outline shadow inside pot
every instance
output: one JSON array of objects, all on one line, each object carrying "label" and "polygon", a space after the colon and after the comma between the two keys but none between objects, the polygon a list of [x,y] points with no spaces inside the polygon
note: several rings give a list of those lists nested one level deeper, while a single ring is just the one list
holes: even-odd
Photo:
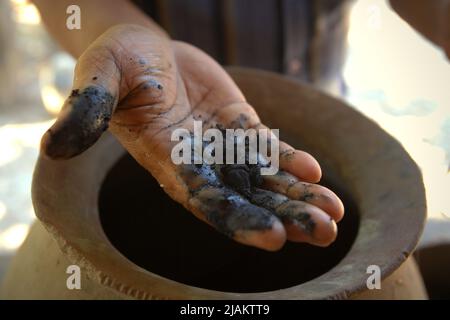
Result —
[{"label": "shadow inside pot", "polygon": [[331,188],[343,200],[346,210],[345,218],[338,224],[339,234],[336,241],[326,249],[305,244],[287,243],[279,252],[268,252],[236,243],[197,219],[180,205],[169,198],[154,178],[129,155],[125,154],[112,168],[103,182],[99,196],[99,208],[102,225],[106,234],[113,245],[127,258],[144,269],[164,277],[189,285],[213,290],[233,292],[261,292],[286,288],[301,284],[322,275],[338,264],[350,249],[356,237],[359,225],[359,214],[355,203],[344,189],[339,184],[327,180],[326,169],[321,184]]}]

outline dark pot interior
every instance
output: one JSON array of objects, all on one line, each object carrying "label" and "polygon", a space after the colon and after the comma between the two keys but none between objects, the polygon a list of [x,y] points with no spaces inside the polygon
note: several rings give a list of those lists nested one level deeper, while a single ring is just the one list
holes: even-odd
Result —
[{"label": "dark pot interior", "polygon": [[343,199],[346,209],[346,216],[339,224],[339,234],[335,243],[327,248],[320,248],[305,244],[287,243],[282,250],[272,253],[235,243],[196,218],[180,205],[169,198],[154,178],[129,155],[125,154],[111,169],[103,182],[99,196],[99,208],[101,220],[105,233],[114,246],[131,261],[143,268],[161,276],[189,285],[208,289],[231,292],[260,292],[288,288],[311,280],[325,273],[338,264],[350,249],[355,239],[359,224],[359,214],[355,203],[344,189],[329,179],[325,170],[323,184],[331,188]]}]

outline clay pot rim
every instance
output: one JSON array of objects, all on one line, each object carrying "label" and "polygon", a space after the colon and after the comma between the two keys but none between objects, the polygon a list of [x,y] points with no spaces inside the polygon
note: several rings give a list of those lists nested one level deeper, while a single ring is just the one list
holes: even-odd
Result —
[{"label": "clay pot rim", "polygon": [[[112,245],[101,227],[98,213],[97,198],[89,193],[89,188],[82,184],[83,179],[95,180],[96,186],[90,189],[98,191],[105,174],[124,151],[110,135],[106,134],[96,145],[82,155],[65,162],[55,162],[40,156],[37,163],[33,182],[33,202],[37,216],[54,236],[63,252],[65,252],[70,260],[87,271],[89,276],[104,285],[126,296],[142,299],[181,299],[185,298],[222,299],[267,299],[280,298],[284,299],[303,298],[344,299],[364,289],[367,275],[361,270],[350,278],[345,278],[345,270],[351,272],[355,262],[349,260],[352,253],[360,257],[362,248],[358,247],[366,233],[374,232],[365,215],[361,219],[362,226],[369,229],[359,233],[352,248],[342,261],[325,274],[313,280],[288,288],[265,292],[249,293],[223,292],[190,286],[159,276],[136,265],[130,261]],[[379,140],[395,149],[395,153],[390,149],[385,150],[392,158],[394,165],[386,161],[394,169],[404,166],[412,177],[403,177],[410,188],[407,193],[414,196],[411,206],[416,215],[407,217],[406,209],[400,202],[396,202],[403,217],[412,219],[406,221],[408,229],[401,229],[396,223],[397,232],[405,231],[400,240],[393,237],[395,253],[390,251],[388,257],[380,256],[381,275],[383,279],[400,266],[414,249],[423,230],[426,213],[424,189],[420,171],[398,142],[370,120],[341,102],[297,81],[268,72],[239,68],[229,68],[230,73],[242,88],[246,86],[245,82],[251,82],[255,85],[266,83],[278,83],[277,87],[269,90],[295,90],[301,92],[308,99],[322,103],[317,107],[329,111],[344,121],[342,115],[347,116],[367,127],[375,142]],[[70,215],[70,210],[65,210],[68,205],[74,206],[71,210],[76,210],[83,201],[91,206],[87,210],[75,211],[83,219],[82,215],[93,215],[89,221],[95,223],[82,228]],[[389,231],[375,225],[377,236],[390,237]],[[74,193],[80,196],[76,204],[72,198]],[[93,159],[97,164],[98,168],[92,168]],[[62,195],[54,196],[56,190],[61,191]],[[407,196],[403,190],[399,190],[401,196]],[[336,110],[328,109],[327,105],[332,105]],[[94,172],[99,169],[103,169],[103,173]],[[98,255],[103,253],[102,260]],[[243,90],[250,102],[252,101]],[[363,140],[364,136],[357,136]],[[409,180],[415,183],[408,184]],[[316,287],[311,287],[312,282]]]}]

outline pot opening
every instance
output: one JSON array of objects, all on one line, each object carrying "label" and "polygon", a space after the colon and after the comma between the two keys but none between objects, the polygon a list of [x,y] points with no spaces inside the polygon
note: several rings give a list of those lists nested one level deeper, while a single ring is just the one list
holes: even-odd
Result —
[{"label": "pot opening", "polygon": [[359,216],[357,206],[345,190],[338,185],[325,180],[322,184],[332,188],[342,199],[346,208],[345,218],[338,224],[339,234],[336,242],[327,248],[289,242],[278,252],[268,252],[236,243],[197,219],[180,205],[169,198],[154,178],[129,155],[125,154],[113,167],[104,180],[99,196],[99,208],[101,221],[106,234],[114,246],[131,261],[148,271],[184,284],[213,290],[244,293],[269,291],[291,287],[311,280],[325,273],[337,264],[349,251],[356,237],[359,224]]}]

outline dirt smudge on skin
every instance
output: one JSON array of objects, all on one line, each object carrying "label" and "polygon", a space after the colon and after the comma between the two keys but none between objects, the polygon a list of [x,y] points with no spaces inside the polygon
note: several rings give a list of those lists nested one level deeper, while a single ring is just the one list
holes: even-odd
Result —
[{"label": "dirt smudge on skin", "polygon": [[[204,215],[206,220],[218,230],[229,237],[233,237],[237,231],[244,231],[267,230],[271,229],[276,219],[272,212],[265,208],[254,204],[250,201],[251,195],[255,188],[261,184],[260,170],[261,164],[250,164],[248,160],[248,152],[246,152],[245,160],[245,164],[183,164],[179,166],[179,175],[181,179],[185,183],[190,195],[189,205],[201,211]],[[223,162],[225,162],[227,150],[224,145],[223,154]],[[194,148],[191,151],[191,163],[194,163]],[[222,133],[225,139],[225,129],[218,128]],[[209,144],[204,142],[203,149]],[[237,143],[235,141],[235,151],[237,147]],[[192,133],[190,138],[193,139]],[[247,145],[245,150],[248,151]]]},{"label": "dirt smudge on skin", "polygon": [[303,187],[303,191],[298,200],[308,202],[315,198],[315,194],[310,191],[311,187],[310,185],[304,184]]},{"label": "dirt smudge on skin", "polygon": [[74,89],[69,97],[65,102],[60,116],[57,121],[45,134],[43,140],[43,149],[46,155],[54,159],[64,159],[73,157],[81,153],[93,145],[107,128],[112,115],[115,98],[101,86],[89,86],[83,89]]},{"label": "dirt smudge on skin", "polygon": [[252,204],[244,196],[223,183],[221,176],[220,169],[213,165],[204,165],[181,165],[179,172],[181,178],[186,184],[190,194],[189,204],[204,213],[206,220],[220,232],[232,238],[237,231],[258,230],[267,230],[271,228],[275,220],[270,211]]},{"label": "dirt smudge on skin", "polygon": [[[249,230],[266,230],[271,228],[277,217],[284,221],[297,223],[307,234],[313,234],[315,223],[309,214],[299,211],[303,209],[300,202],[291,200],[284,195],[261,189],[262,181],[260,170],[263,166],[261,163],[251,164],[249,160],[249,150],[248,141],[245,141],[245,160],[243,164],[215,164],[209,165],[204,163],[200,164],[181,165],[179,173],[181,180],[185,182],[190,196],[189,204],[203,213],[207,221],[220,231],[228,236],[233,237],[236,231]],[[222,133],[225,142],[226,133],[224,128],[217,127]],[[227,150],[224,145],[223,154],[223,162],[225,162]],[[235,158],[238,145],[235,140],[234,147]],[[194,149],[191,149],[192,156],[191,163],[194,159]],[[203,142],[203,150],[207,146],[207,142]]]},{"label": "dirt smudge on skin", "polygon": [[220,231],[230,237],[233,237],[236,231],[265,230],[271,229],[274,222],[274,218],[270,211],[255,205],[249,202],[239,194],[227,188],[203,188],[196,196],[200,208],[206,212],[206,219]]},{"label": "dirt smudge on skin", "polygon": [[316,226],[316,222],[312,219],[310,214],[306,212],[303,212],[299,214],[296,214],[295,218],[292,218],[288,217],[286,221],[291,222],[297,223],[308,235],[313,235]]},{"label": "dirt smudge on skin", "polygon": [[315,223],[310,214],[304,212],[304,205],[297,201],[289,199],[287,196],[277,193],[262,189],[255,188],[253,192],[250,195],[249,200],[253,203],[269,210],[284,222],[292,223],[296,223],[307,233],[311,235],[313,234],[315,227]]},{"label": "dirt smudge on skin", "polygon": [[301,227],[307,234],[312,235],[315,229],[316,223],[312,218],[310,213],[303,211],[305,210],[304,206],[301,202],[293,201],[289,201],[279,206],[276,210],[276,214],[282,221],[290,223],[291,222],[295,223]]},{"label": "dirt smudge on skin", "polygon": [[286,161],[288,161],[288,162],[293,160],[295,156],[295,150],[291,149],[287,150],[284,150],[286,151],[280,153],[280,158],[282,158]]}]

